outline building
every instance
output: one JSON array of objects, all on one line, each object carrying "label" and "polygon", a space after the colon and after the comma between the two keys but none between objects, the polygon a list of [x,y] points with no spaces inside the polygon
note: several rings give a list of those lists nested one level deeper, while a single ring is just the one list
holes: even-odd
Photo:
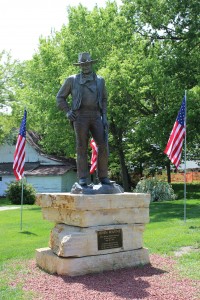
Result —
[{"label": "building", "polygon": [[[33,185],[37,192],[69,192],[72,186],[77,180],[76,168],[76,164],[75,160],[70,158],[68,159],[61,157],[53,156],[45,154],[40,148],[38,144],[39,136],[35,133],[31,131],[27,131],[26,140],[26,148],[25,177],[27,182]],[[0,145],[0,196],[4,195],[6,190],[9,183],[16,180],[13,171],[13,161],[15,148],[15,144],[5,143],[2,145]]]}]

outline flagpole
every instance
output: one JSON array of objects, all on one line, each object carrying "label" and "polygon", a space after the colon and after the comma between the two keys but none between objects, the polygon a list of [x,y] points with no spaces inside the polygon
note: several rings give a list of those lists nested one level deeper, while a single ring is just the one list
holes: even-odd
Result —
[{"label": "flagpole", "polygon": [[24,192],[23,185],[23,177],[21,180],[22,184],[21,195],[21,212],[20,227],[21,232],[22,230],[22,222],[23,208],[23,190]]},{"label": "flagpole", "polygon": [[[24,200],[23,202],[24,198],[24,173],[22,176],[21,182],[22,182],[21,197],[21,213],[20,228],[22,232],[23,215],[23,204]],[[24,111],[27,111],[25,106]],[[25,163],[25,158],[24,160],[24,165]]]},{"label": "flagpole", "polygon": [[24,187],[23,180],[24,175],[25,155],[26,135],[26,124],[27,112],[25,108],[23,119],[22,119],[19,132],[16,145],[14,154],[13,171],[16,178],[16,180],[21,180],[22,185],[21,196],[21,225],[20,227],[22,231],[22,215],[24,191]]},{"label": "flagpole", "polygon": [[184,172],[184,221],[186,224],[186,127],[187,129],[186,124],[186,119],[187,115],[186,117],[187,107],[186,93],[186,89],[185,91],[185,141],[184,145],[185,143],[184,154],[185,165]]}]

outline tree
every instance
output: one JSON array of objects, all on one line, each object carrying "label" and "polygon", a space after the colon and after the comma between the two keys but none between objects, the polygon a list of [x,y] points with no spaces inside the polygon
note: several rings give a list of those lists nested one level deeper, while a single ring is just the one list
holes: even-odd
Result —
[{"label": "tree", "polygon": [[[194,96],[192,89],[199,85],[199,57],[199,20],[198,16],[199,8],[199,2],[195,0],[191,1],[162,1],[158,0],[153,2],[149,0],[145,1],[136,0],[130,1],[123,0],[122,14],[127,18],[127,23],[146,40],[147,46],[147,59],[144,63],[148,65],[148,60],[151,59],[154,65],[152,71],[154,83],[156,82],[161,83],[163,78],[163,83],[158,85],[158,89],[154,86],[154,97],[157,104],[156,111],[143,119],[143,121],[138,123],[137,129],[139,133],[143,132],[143,134],[139,134],[140,143],[144,145],[147,140],[149,145],[156,145],[156,148],[163,150],[166,144],[180,106],[183,94],[185,89],[190,90],[189,94],[188,111],[188,140],[189,152],[192,153],[196,147],[192,147],[196,142],[199,136],[199,131],[193,121],[199,119],[192,108],[193,104],[199,111],[199,97]],[[146,92],[152,94],[151,83],[152,74],[147,78],[146,85]],[[163,158],[169,170],[169,160]],[[153,50],[159,48],[160,52]],[[159,61],[161,64],[158,70]],[[190,118],[195,115],[195,119]],[[149,101],[153,102],[150,97]],[[161,74],[159,70],[162,70]]]},{"label": "tree", "polygon": [[[28,121],[30,126],[34,125],[34,129],[43,137],[42,141],[42,145],[45,151],[51,153],[70,156],[74,156],[75,151],[74,146],[74,136],[73,131],[62,112],[58,111],[55,101],[56,95],[65,77],[66,77],[78,71],[72,64],[77,60],[77,53],[81,51],[85,51],[85,48],[92,53],[93,57],[98,57],[98,52],[105,52],[105,45],[110,45],[102,41],[108,36],[101,34],[107,30],[105,23],[108,24],[110,19],[114,19],[116,8],[114,4],[109,4],[107,10],[102,10],[95,8],[92,12],[88,12],[87,9],[80,5],[78,8],[69,8],[68,12],[69,24],[61,29],[61,31],[53,34],[47,39],[41,38],[38,53],[34,55],[32,60],[25,62],[18,74],[20,78],[21,83],[17,91],[17,98],[20,99],[20,107],[15,103],[13,105],[14,117],[19,116],[19,110],[22,110],[22,106],[26,106],[28,111]],[[91,28],[95,29],[95,24],[99,24],[95,31],[99,34],[91,37]],[[98,69],[102,64],[101,60],[99,60]],[[112,11],[112,16],[109,15]]]},{"label": "tree", "polygon": [[143,167],[169,165],[169,161],[163,152],[179,109],[185,89],[189,90],[188,97],[188,145],[190,156],[194,156],[198,150],[199,138],[199,101],[198,23],[198,0],[186,1],[157,1],[124,0],[120,10],[114,2],[108,2],[105,8],[95,7],[91,12],[81,5],[76,8],[68,7],[68,24],[58,32],[53,32],[50,37],[40,39],[38,51],[31,60],[16,65],[13,77],[14,81],[9,84],[14,90],[14,101],[12,102],[13,114],[9,124],[19,124],[25,106],[28,111],[27,127],[37,131],[42,137],[42,148],[49,153],[75,157],[74,133],[63,113],[57,110],[55,99],[57,93],[65,78],[78,71],[73,65],[79,52],[87,51],[91,53],[92,57],[99,59],[95,67],[100,75],[105,77],[109,97],[108,104],[108,117],[110,125],[109,141],[110,145],[110,164],[112,174],[122,172],[121,180],[126,191],[130,189],[129,175],[131,166],[139,166],[141,171]]},{"label": "tree", "polygon": [[16,61],[12,61],[10,54],[4,51],[3,50],[0,54],[0,108],[2,108],[2,107],[10,104],[10,102],[14,100],[14,95],[13,91],[11,87],[12,86],[14,70],[16,63]]},{"label": "tree", "polygon": [[15,99],[15,84],[17,83],[16,70],[17,65],[17,61],[13,60],[8,52],[4,51],[3,50],[0,54],[0,143],[2,143],[7,135],[10,131],[13,125],[12,120],[10,113],[11,106]]}]

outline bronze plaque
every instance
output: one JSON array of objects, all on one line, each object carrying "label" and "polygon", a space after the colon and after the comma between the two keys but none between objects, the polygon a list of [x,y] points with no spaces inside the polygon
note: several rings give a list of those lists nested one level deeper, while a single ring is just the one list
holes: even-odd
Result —
[{"label": "bronze plaque", "polygon": [[116,248],[121,248],[122,246],[122,229],[111,229],[109,230],[97,231],[98,246],[98,250],[102,250]]}]

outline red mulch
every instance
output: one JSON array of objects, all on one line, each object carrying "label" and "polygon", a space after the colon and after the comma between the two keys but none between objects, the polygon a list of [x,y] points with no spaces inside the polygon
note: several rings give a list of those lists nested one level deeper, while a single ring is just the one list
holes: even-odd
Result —
[{"label": "red mulch", "polygon": [[153,254],[150,257],[151,264],[143,267],[123,269],[114,271],[107,271],[102,273],[79,276],[74,277],[54,275],[47,274],[36,266],[35,261],[30,261],[26,278],[22,279],[18,278],[15,283],[21,281],[24,290],[36,293],[33,300],[129,300],[134,299],[157,300],[195,300],[200,299],[200,293],[198,296],[198,292],[200,289],[200,282],[196,280],[182,278],[174,267],[176,263],[174,259]]}]

